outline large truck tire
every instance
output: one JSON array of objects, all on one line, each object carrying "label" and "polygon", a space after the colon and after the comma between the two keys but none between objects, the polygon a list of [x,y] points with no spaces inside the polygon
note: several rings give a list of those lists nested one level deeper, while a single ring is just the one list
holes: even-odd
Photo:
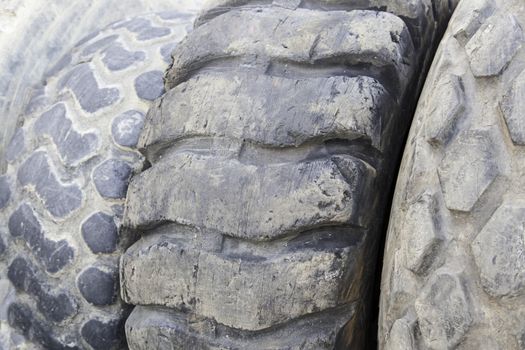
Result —
[{"label": "large truck tire", "polygon": [[524,183],[525,145],[525,8],[521,0],[468,0],[460,3],[452,19],[435,59],[420,101],[404,155],[394,200],[386,246],[382,285],[379,341],[382,349],[525,349],[525,188]]},{"label": "large truck tire", "polygon": [[[0,214],[1,288],[3,300],[0,315],[2,327],[2,348],[13,349],[23,346],[17,334],[45,349],[119,349],[124,347],[124,321],[129,311],[119,296],[118,265],[121,252],[135,240],[119,229],[129,177],[134,172],[142,169],[144,159],[135,148],[149,104],[163,93],[162,76],[170,61],[170,52],[192,26],[193,14],[172,12],[144,16],[118,22],[88,36],[46,73],[45,84],[36,90],[26,109],[26,113],[6,150],[7,170],[0,178]],[[9,333],[6,322],[16,331]]]},{"label": "large truck tire", "polygon": [[156,101],[148,113],[138,145],[150,166],[130,181],[123,223],[129,232],[143,237],[121,256],[121,293],[125,301],[136,306],[125,326],[130,349],[363,349],[368,342],[366,332],[377,307],[372,305],[378,253],[384,234],[393,179],[428,63],[454,5],[454,1],[406,0],[343,1],[339,0],[298,1],[222,1],[199,19],[196,28],[174,51],[172,65],[165,76],[167,93]]}]

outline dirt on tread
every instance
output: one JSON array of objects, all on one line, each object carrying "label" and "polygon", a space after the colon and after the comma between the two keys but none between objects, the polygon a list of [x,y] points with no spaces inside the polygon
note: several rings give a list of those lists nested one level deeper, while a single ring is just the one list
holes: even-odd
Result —
[{"label": "dirt on tread", "polygon": [[523,127],[525,79],[525,9],[522,1],[485,0],[461,1],[453,16],[436,56],[420,100],[403,158],[392,210],[386,245],[381,290],[379,347],[386,349],[525,349],[525,297],[524,174],[525,154],[523,150],[525,131]]},{"label": "dirt on tread", "polygon": [[[201,18],[193,32],[173,52],[173,63],[165,76],[167,93],[149,110],[139,144],[151,167],[131,179],[123,222],[128,229],[143,235],[121,258],[121,292],[124,300],[137,306],[125,325],[130,349],[171,348],[172,344],[190,344],[196,349],[233,349],[246,348],[303,349],[362,348],[373,308],[371,302],[378,248],[382,238],[393,177],[427,63],[455,2],[414,0],[408,8],[400,1],[343,2],[321,1],[240,1],[214,15]],[[405,18],[407,8],[414,10],[412,19]]]}]

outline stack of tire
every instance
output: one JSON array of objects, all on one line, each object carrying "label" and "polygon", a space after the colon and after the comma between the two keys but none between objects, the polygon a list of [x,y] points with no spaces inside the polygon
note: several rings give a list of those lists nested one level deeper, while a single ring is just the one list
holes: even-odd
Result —
[{"label": "stack of tire", "polygon": [[523,88],[525,7],[517,0],[442,1],[438,0],[217,0],[196,20],[194,29],[183,39],[192,15],[165,13],[124,20],[85,38],[47,73],[45,85],[37,89],[6,152],[7,170],[0,178],[0,226],[4,301],[0,314],[10,325],[0,324],[0,335],[10,335],[6,347],[24,346],[22,338],[40,348],[59,349],[368,349],[522,349],[525,345],[525,241],[522,208],[523,176]]}]

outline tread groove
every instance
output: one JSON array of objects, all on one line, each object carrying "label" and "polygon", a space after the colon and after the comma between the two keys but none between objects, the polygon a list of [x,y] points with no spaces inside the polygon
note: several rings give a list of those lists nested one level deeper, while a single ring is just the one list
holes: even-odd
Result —
[{"label": "tread groove", "polygon": [[[355,305],[348,305],[312,315],[308,315],[262,331],[240,331],[220,324],[208,319],[203,319],[193,326],[185,319],[186,315],[167,308],[139,306],[135,308],[126,325],[126,331],[129,338],[144,337],[153,342],[158,341],[158,331],[162,333],[159,338],[165,338],[169,344],[175,338],[173,333],[180,333],[180,345],[193,344],[198,348],[212,346],[225,347],[233,349],[246,349],[252,347],[263,347],[270,343],[274,349],[283,349],[297,348],[297,339],[303,339],[298,343],[313,344],[312,350],[318,349],[328,343],[334,343],[337,331],[342,328],[354,311]],[[305,330],[310,324],[315,324],[318,331]],[[137,350],[146,350],[148,347],[138,347]],[[163,324],[161,320],[168,321]]]},{"label": "tread groove", "polygon": [[327,78],[337,76],[354,78],[359,77],[368,77],[380,81],[389,94],[398,100],[400,98],[399,79],[396,69],[391,67],[383,67],[375,65],[371,63],[361,62],[357,59],[347,55],[341,58],[335,57],[324,59],[319,59],[308,62],[299,62],[285,59],[251,60],[252,57],[232,56],[217,58],[201,63],[197,63],[195,67],[188,66],[186,73],[182,75],[175,83],[170,84],[169,88],[182,84],[202,74],[213,73],[228,73],[232,71],[244,71],[248,73],[262,74],[273,77],[277,77],[291,79]]},{"label": "tread groove", "polygon": [[279,164],[289,164],[316,161],[335,156],[341,156],[350,155],[358,159],[376,172],[382,157],[382,153],[371,146],[369,142],[360,139],[348,140],[335,138],[323,139],[312,139],[308,142],[299,146],[271,147],[263,145],[244,139],[234,139],[227,137],[201,137],[187,136],[179,139],[170,140],[169,142],[153,144],[141,150],[151,164],[155,164],[164,158],[186,153],[204,156],[223,156],[227,155],[245,165],[252,165],[259,166]]}]

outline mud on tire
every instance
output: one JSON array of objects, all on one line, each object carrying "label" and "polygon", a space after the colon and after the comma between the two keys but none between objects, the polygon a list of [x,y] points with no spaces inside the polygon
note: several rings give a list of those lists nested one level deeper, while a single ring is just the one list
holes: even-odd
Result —
[{"label": "mud on tire", "polygon": [[3,348],[16,348],[19,337],[4,332],[6,320],[20,334],[42,347],[50,349],[121,349],[124,343],[123,322],[129,311],[119,296],[118,265],[120,254],[133,238],[122,234],[119,229],[128,182],[132,173],[143,168],[143,158],[135,149],[149,103],[163,93],[162,73],[168,65],[170,52],[191,26],[193,15],[181,13],[165,13],[121,21],[87,37],[47,73],[43,87],[37,89],[27,108],[23,123],[17,130],[7,150],[8,170],[0,179],[0,249],[5,270],[1,272],[17,290],[15,294],[6,280],[2,281],[3,292],[7,295],[1,308]]},{"label": "mud on tire", "polygon": [[403,160],[395,196],[386,247],[382,286],[379,344],[385,349],[522,349],[525,345],[525,294],[524,179],[523,175],[525,131],[524,127],[525,55],[525,12],[521,1],[478,0],[461,2],[454,14],[436,57],[420,101]]},{"label": "mud on tire", "polygon": [[123,223],[130,230],[143,236],[121,258],[121,295],[126,302],[137,305],[126,324],[128,343],[131,349],[171,348],[214,349],[326,349],[338,347],[362,348],[371,314],[370,295],[373,288],[376,261],[392,179],[424,72],[439,33],[452,9],[449,1],[341,1],[311,1],[222,1],[198,20],[196,29],[175,49],[172,65],[165,76],[167,93],[149,110],[138,146],[152,167],[131,179]]}]

